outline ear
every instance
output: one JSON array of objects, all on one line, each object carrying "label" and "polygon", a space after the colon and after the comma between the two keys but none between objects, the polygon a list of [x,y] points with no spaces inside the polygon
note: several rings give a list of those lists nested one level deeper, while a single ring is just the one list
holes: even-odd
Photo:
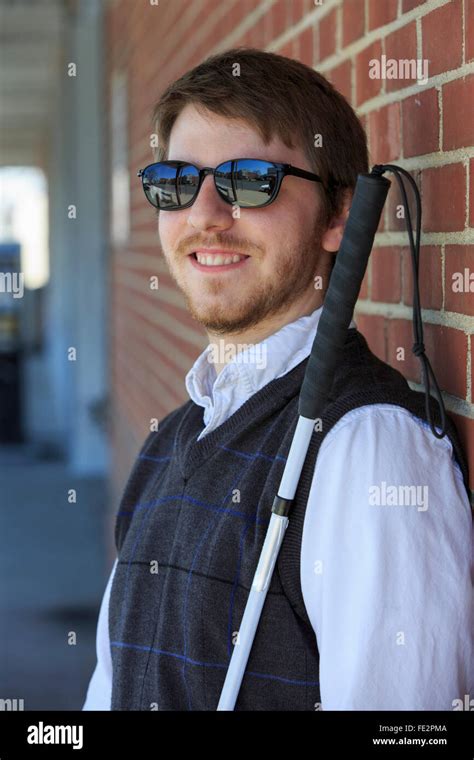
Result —
[{"label": "ear", "polygon": [[345,226],[349,213],[352,201],[353,189],[347,188],[343,194],[342,208],[339,214],[332,219],[322,237],[321,242],[322,248],[327,251],[336,253],[339,250]]}]

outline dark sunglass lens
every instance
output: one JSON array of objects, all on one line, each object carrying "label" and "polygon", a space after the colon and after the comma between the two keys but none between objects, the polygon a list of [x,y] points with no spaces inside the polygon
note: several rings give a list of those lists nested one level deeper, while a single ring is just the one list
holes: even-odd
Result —
[{"label": "dark sunglass lens", "polygon": [[277,169],[272,163],[261,160],[243,159],[234,163],[234,185],[238,205],[242,207],[257,207],[267,203],[274,191],[277,180]]},{"label": "dark sunglass lens", "polygon": [[235,182],[232,173],[232,160],[221,164],[217,168],[215,174],[215,180],[218,191],[224,198],[232,203],[236,203]]},{"label": "dark sunglass lens", "polygon": [[183,166],[179,170],[177,183],[178,201],[180,205],[184,205],[190,202],[195,197],[199,183],[199,171],[195,166],[191,165]]},{"label": "dark sunglass lens", "polygon": [[163,163],[152,164],[146,170],[143,176],[143,187],[148,200],[155,206],[163,210],[180,206],[191,200],[195,192],[192,188],[197,187],[199,175],[197,169],[191,166],[178,166],[172,163]]}]

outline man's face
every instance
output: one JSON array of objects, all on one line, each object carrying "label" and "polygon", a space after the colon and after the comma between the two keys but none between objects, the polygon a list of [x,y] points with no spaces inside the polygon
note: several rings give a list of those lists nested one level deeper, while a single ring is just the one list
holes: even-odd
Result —
[{"label": "man's face", "polygon": [[[191,315],[211,333],[220,334],[239,333],[273,316],[281,315],[298,301],[305,302],[315,296],[314,277],[320,263],[322,230],[318,224],[321,208],[315,183],[292,176],[284,177],[277,199],[265,209],[240,209],[240,218],[233,218],[233,208],[218,195],[212,176],[206,176],[194,205],[184,210],[159,213],[159,234],[163,252],[173,278],[183,293]],[[258,158],[288,163],[313,172],[301,149],[289,149],[277,138],[266,146],[258,133],[246,123],[227,119],[207,111],[203,114],[189,104],[180,114],[171,131],[168,159],[188,161],[200,167],[207,166],[215,167],[223,161],[236,158]],[[245,261],[224,268],[200,265],[192,254],[197,251],[208,248],[246,255]]]}]

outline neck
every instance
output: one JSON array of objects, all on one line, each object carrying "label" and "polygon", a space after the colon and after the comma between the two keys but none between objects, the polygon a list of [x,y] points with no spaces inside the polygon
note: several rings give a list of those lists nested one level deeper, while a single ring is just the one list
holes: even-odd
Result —
[{"label": "neck", "polygon": [[239,332],[224,334],[215,334],[208,331],[209,344],[212,348],[213,362],[217,376],[239,351],[249,344],[255,345],[261,342],[284,326],[303,316],[308,316],[321,306],[323,301],[323,296],[313,291],[305,294],[302,299],[284,308],[281,312],[271,315],[256,325]]}]

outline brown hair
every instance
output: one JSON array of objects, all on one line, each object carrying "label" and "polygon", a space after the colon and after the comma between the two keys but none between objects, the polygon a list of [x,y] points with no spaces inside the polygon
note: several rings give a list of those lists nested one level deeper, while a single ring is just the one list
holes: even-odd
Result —
[{"label": "brown hair", "polygon": [[[189,103],[228,118],[242,119],[259,132],[266,145],[275,135],[290,148],[301,146],[315,173],[322,177],[327,192],[320,191],[325,225],[341,210],[344,188],[355,188],[357,174],[368,172],[367,138],[361,123],[350,105],[325,77],[301,62],[274,53],[252,48],[239,47],[211,56],[168,86],[153,110],[152,118],[158,137],[157,161],[166,159],[172,127],[180,112]],[[314,147],[315,135],[322,135],[322,147]],[[240,64],[240,75],[234,76],[235,64]]]}]

